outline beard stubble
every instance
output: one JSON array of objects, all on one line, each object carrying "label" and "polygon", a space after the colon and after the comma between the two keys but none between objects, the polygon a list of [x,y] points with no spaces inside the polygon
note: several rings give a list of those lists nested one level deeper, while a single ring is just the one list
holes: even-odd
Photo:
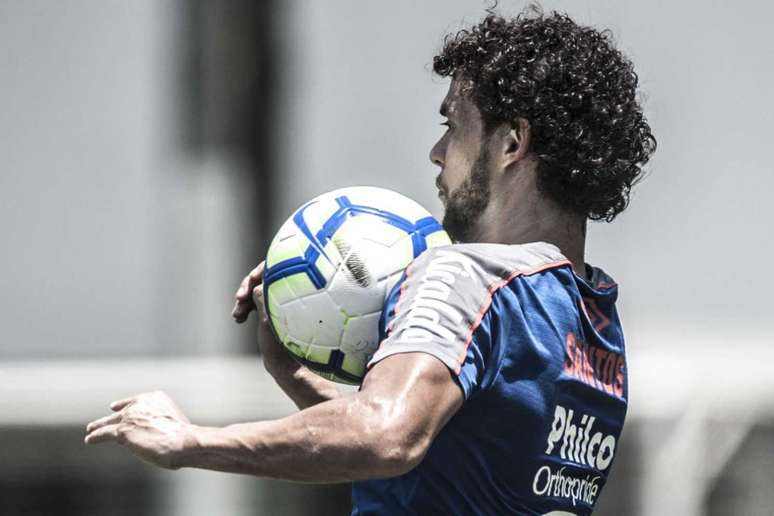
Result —
[{"label": "beard stubble", "polygon": [[462,243],[471,242],[476,238],[477,226],[481,215],[488,205],[491,193],[489,182],[489,157],[487,149],[483,147],[471,168],[470,174],[457,189],[448,196],[445,209],[442,225],[453,241]]}]

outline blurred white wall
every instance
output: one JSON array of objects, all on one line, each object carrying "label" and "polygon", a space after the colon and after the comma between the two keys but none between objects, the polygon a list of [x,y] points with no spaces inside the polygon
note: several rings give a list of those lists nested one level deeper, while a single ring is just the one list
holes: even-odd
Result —
[{"label": "blurred white wall", "polygon": [[246,200],[232,173],[240,168],[234,157],[223,155],[188,156],[177,144],[180,128],[180,74],[181,4],[173,2],[111,1],[49,2],[0,2],[0,158],[0,233],[3,247],[0,256],[0,357],[45,357],[229,350],[224,343],[237,340],[237,330],[229,319],[230,301],[237,277],[238,215]]}]

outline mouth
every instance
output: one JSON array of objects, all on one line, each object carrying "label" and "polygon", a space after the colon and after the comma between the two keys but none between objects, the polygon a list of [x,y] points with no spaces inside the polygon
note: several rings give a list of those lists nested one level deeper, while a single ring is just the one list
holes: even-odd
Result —
[{"label": "mouth", "polygon": [[438,190],[438,197],[443,201],[446,199],[447,195],[446,190],[441,180],[441,176],[440,174],[436,177],[435,184]]}]

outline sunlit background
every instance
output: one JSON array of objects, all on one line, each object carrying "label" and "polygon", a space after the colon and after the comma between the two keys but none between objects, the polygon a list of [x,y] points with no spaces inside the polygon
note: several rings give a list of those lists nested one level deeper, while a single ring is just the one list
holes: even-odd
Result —
[{"label": "sunlit background", "polygon": [[[233,293],[241,277],[259,261],[280,222],[306,199],[335,187],[364,184],[393,188],[416,199],[440,216],[428,151],[441,132],[437,110],[447,84],[430,74],[430,63],[445,34],[482,17],[486,5],[478,1],[289,1],[1,0],[0,9],[0,515],[175,515],[346,514],[349,507],[349,486],[310,486],[189,470],[170,472],[147,467],[118,446],[83,446],[84,424],[106,412],[109,401],[145,390],[162,388],[177,400],[195,423],[219,425],[282,416],[294,409],[262,369],[253,336],[254,324],[236,326],[229,317]],[[770,26],[774,8],[764,1],[546,1],[543,7],[567,11],[580,22],[610,29],[638,69],[646,111],[660,146],[628,210],[613,223],[591,225],[587,261],[604,268],[620,282],[620,307],[629,350],[631,404],[611,478],[598,503],[599,515],[774,515],[774,396],[771,271],[774,179],[770,157],[774,47]],[[500,11],[515,14],[524,3],[502,1]]]}]

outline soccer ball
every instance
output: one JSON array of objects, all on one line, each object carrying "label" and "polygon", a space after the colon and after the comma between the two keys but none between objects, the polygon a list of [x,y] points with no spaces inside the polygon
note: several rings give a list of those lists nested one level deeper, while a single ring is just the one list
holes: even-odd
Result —
[{"label": "soccer ball", "polygon": [[300,207],[281,227],[271,244],[267,254],[264,281],[264,301],[274,333],[295,359],[321,376],[340,383],[359,384],[365,375],[367,362],[378,347],[379,321],[387,297],[409,263],[427,248],[450,244],[450,239],[437,220],[419,204],[397,192],[375,187],[349,187],[323,194]]}]

